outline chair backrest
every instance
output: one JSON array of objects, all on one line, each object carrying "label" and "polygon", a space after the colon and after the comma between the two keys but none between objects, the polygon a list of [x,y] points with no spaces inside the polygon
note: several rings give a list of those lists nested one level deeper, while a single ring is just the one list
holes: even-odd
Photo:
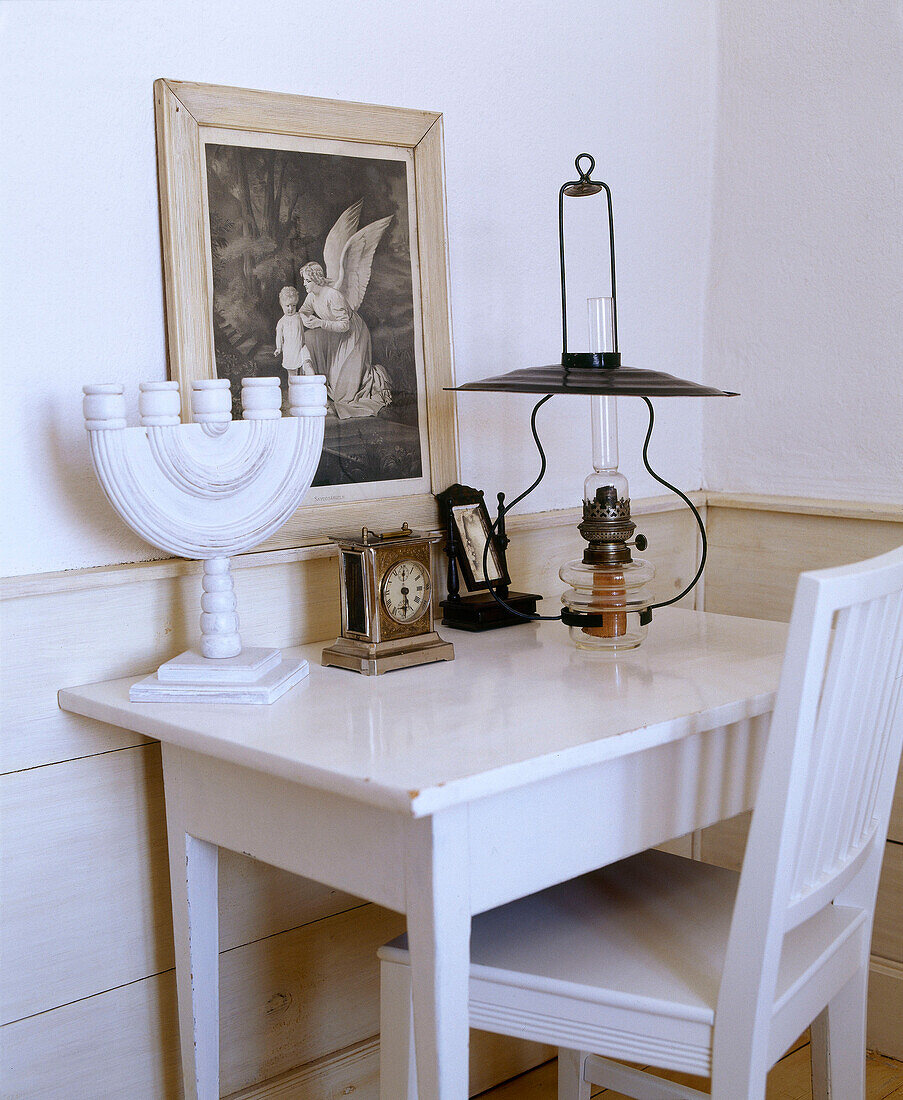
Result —
[{"label": "chair backrest", "polygon": [[[888,760],[892,749],[900,750],[893,729],[903,721],[903,715],[898,711],[903,643],[903,592],[896,590],[838,608],[817,711],[804,715],[805,727],[813,729],[808,765],[798,764],[797,773],[806,801],[797,834],[787,923],[796,924],[834,897],[860,864],[871,841],[883,843],[889,799],[880,797],[883,779],[896,779],[896,759]],[[892,797],[893,786],[883,792]]]},{"label": "chair backrest", "polygon": [[717,1012],[725,1011],[735,1029],[746,1025],[762,1033],[771,1017],[778,962],[785,933],[833,901],[867,909],[871,920],[903,738],[903,551],[903,547],[879,557],[848,566],[801,574],[798,582],[778,693],[745,857]]}]

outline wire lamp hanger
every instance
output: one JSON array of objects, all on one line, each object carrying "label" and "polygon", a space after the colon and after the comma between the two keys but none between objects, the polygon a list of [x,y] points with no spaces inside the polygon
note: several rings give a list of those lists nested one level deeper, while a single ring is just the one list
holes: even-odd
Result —
[{"label": "wire lamp hanger", "polygon": [[[563,183],[559,191],[559,241],[562,315],[562,354],[560,364],[522,369],[457,386],[455,390],[542,394],[531,415],[531,430],[542,462],[538,478],[505,507],[501,493],[498,526],[511,509],[537,487],[545,473],[546,459],[536,428],[536,416],[541,406],[557,394],[585,395],[592,398],[593,471],[584,481],[583,520],[578,528],[587,545],[582,558],[563,564],[558,575],[570,587],[562,596],[563,610],[558,616],[529,615],[507,608],[525,620],[559,619],[569,626],[571,637],[578,647],[615,653],[638,646],[645,637],[653,610],[679,601],[694,587],[703,573],[707,551],[705,528],[700,514],[686,495],[652,470],[647,454],[654,424],[653,397],[698,396],[732,397],[738,395],[661,372],[622,366],[618,338],[616,272],[612,199],[608,184],[592,178],[596,160],[588,153],[580,153],[575,160],[578,178]],[[672,599],[654,603],[649,589],[655,570],[649,562],[632,560],[631,547],[643,552],[648,544],[631,519],[627,479],[618,470],[617,397],[638,396],[647,404],[649,419],[642,455],[645,468],[656,481],[679,496],[693,512],[702,538],[698,571],[685,589]],[[588,299],[590,351],[571,352],[568,347],[564,214],[564,198],[586,198],[605,192],[609,230],[610,296]],[[484,574],[489,547],[484,550]]]}]

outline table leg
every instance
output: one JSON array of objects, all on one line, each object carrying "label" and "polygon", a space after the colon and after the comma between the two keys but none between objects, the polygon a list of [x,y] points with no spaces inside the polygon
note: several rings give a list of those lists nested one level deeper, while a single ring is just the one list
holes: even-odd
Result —
[{"label": "table leg", "polygon": [[413,992],[414,1032],[419,1100],[467,1100],[469,1071],[469,1001],[470,899],[467,848],[467,818],[465,809],[455,809],[412,823],[411,841],[408,845],[406,873],[407,921]]},{"label": "table leg", "polygon": [[172,759],[178,750],[164,745],[164,772],[181,1056],[185,1100],[219,1100],[219,1009],[218,846],[189,835],[183,826],[177,762]]}]

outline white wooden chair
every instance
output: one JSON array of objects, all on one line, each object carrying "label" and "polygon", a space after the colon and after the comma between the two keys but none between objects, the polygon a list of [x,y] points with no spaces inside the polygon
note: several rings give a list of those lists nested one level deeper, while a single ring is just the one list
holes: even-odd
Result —
[{"label": "white wooden chair", "polygon": [[[774,716],[741,874],[652,850],[474,918],[469,1010],[472,1027],[559,1045],[559,1100],[589,1100],[591,1082],[646,1100],[706,1095],[607,1060],[603,1055],[711,1077],[711,1095],[721,1100],[764,1097],[767,1072],[811,1021],[813,1095],[851,1100],[863,1097],[866,997],[872,918],[903,734],[903,547],[856,565],[804,574],[799,578]],[[382,987],[381,1096],[385,1100],[416,1098],[408,957],[404,937],[380,950]]]}]

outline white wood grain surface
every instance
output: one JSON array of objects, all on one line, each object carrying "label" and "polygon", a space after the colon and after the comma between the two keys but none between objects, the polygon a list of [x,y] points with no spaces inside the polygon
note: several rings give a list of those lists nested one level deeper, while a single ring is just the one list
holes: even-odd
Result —
[{"label": "white wood grain surface", "polygon": [[[60,691],[65,708],[162,738],[169,744],[326,793],[420,817],[500,791],[669,742],[771,711],[786,628],[784,624],[714,615],[669,606],[658,611],[647,642],[612,662],[600,662],[575,649],[558,623],[529,624],[509,630],[505,648],[499,647],[497,631],[465,636],[457,641],[455,662],[405,669],[404,686],[394,677],[370,679],[330,668],[313,667],[304,685],[249,720],[239,707],[218,706],[214,715],[192,704],[171,703],[155,708],[128,700],[131,677]],[[321,644],[286,651],[286,656],[318,661]],[[460,716],[452,738],[445,724],[428,720],[433,712]],[[568,722],[549,728],[549,710],[568,715]],[[461,700],[461,683],[467,683],[466,705]],[[535,745],[546,745],[546,752],[537,757]]]}]

